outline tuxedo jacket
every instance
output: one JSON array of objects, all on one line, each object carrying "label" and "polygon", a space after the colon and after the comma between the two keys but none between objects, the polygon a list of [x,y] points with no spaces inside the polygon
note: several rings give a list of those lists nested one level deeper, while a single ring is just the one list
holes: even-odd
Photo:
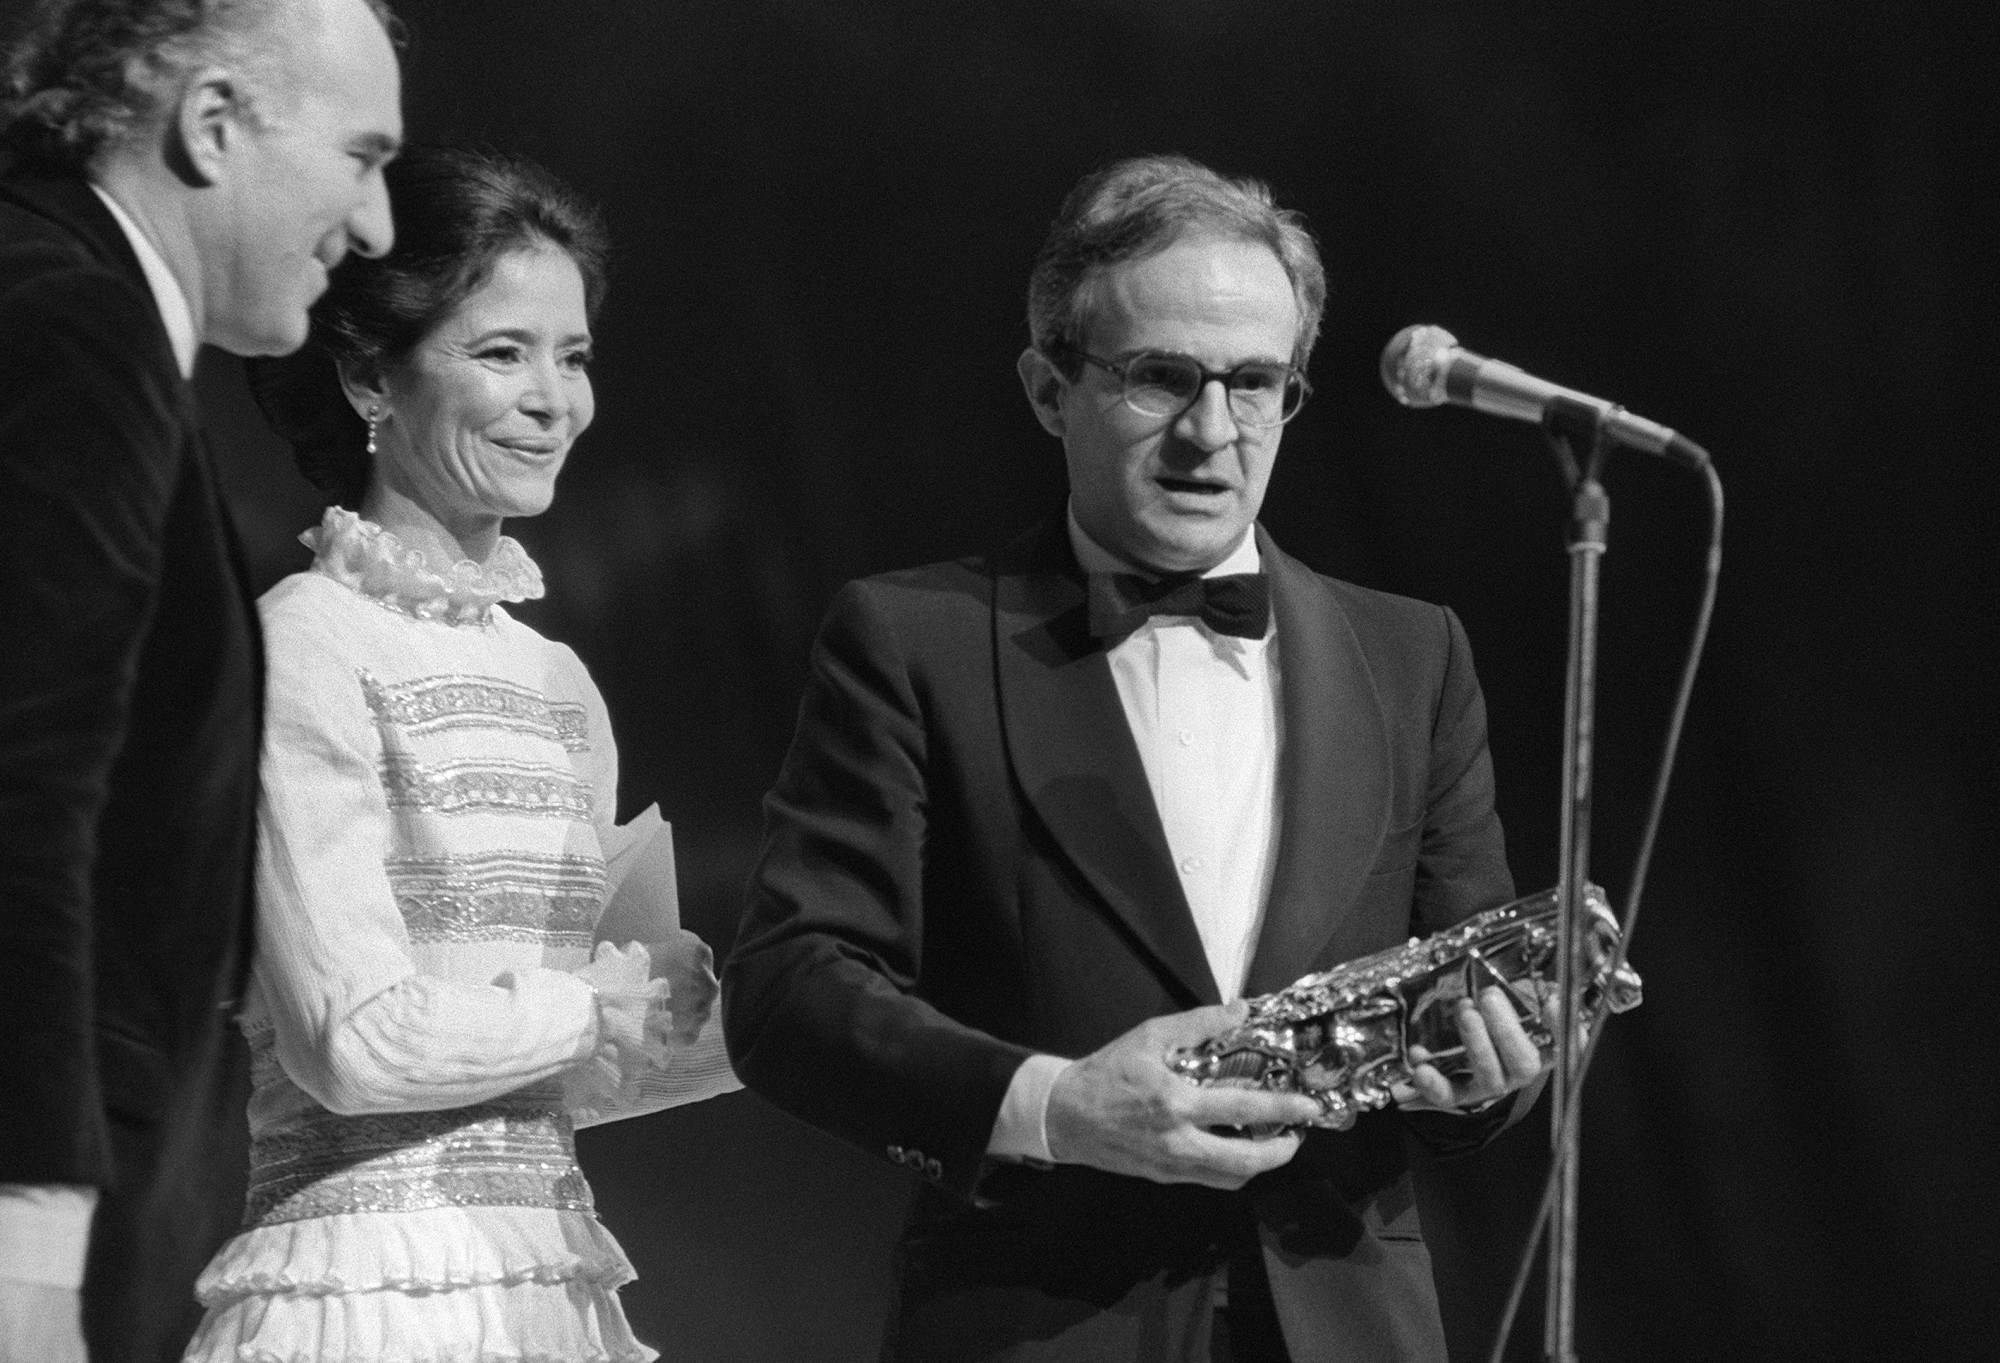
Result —
[{"label": "tuxedo jacket", "polygon": [[101,1189],[85,1283],[85,1321],[94,1360],[175,1358],[195,1318],[191,1283],[240,1217],[247,1061],[231,1017],[244,970],[259,735],[261,656],[251,596],[194,408],[140,265],[115,221],[82,179],[9,170],[0,175],[0,1182],[91,1184]]},{"label": "tuxedo jacket", "polygon": [[[1507,1103],[1479,1115],[1368,1113],[1349,1132],[1312,1132],[1293,1161],[1234,1192],[987,1160],[983,1152],[1015,1068],[1034,1051],[1081,1057],[1149,1018],[1220,1001],[1104,651],[1088,632],[1085,584],[1059,517],[992,558],[936,565],[850,583],[835,600],[817,643],[794,744],[766,804],[766,839],[723,988],[728,1038],[739,1076],[781,1108],[910,1169],[924,1181],[898,1257],[899,1296],[886,1357],[916,1359],[1205,1360],[1215,1279],[1231,1254],[1259,1253],[1295,1360],[1443,1360],[1445,1346],[1406,1166],[1405,1131],[1444,1151],[1476,1147],[1509,1118]],[[1279,839],[1275,870],[1245,992],[1255,995],[1510,899],[1481,699],[1463,630],[1448,610],[1323,578],[1283,554],[1258,530],[1276,621],[1280,676]]]}]

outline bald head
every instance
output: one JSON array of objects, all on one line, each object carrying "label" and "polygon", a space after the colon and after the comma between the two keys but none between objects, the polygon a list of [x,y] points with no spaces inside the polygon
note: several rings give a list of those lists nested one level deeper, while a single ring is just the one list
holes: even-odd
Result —
[{"label": "bald head", "polygon": [[[204,65],[223,66],[242,77],[246,114],[260,120],[283,118],[305,101],[330,99],[354,75],[353,58],[392,52],[389,33],[378,10],[365,0],[236,0],[224,13]],[[182,70],[183,82],[194,72]]]},{"label": "bald head", "polygon": [[376,257],[394,242],[383,168],[401,146],[400,77],[390,39],[365,0],[260,0],[257,19],[229,37],[232,46],[213,61],[186,73],[169,117],[160,121],[160,141],[177,182],[164,188],[181,208],[198,275],[204,340],[241,355],[279,355],[297,348],[307,336],[309,308],[326,289],[330,272],[350,250]]}]

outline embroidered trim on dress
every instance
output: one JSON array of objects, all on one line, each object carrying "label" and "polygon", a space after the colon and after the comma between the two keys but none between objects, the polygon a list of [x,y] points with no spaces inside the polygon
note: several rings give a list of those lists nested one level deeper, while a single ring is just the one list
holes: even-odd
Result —
[{"label": "embroidered trim on dress", "polygon": [[587,856],[497,852],[425,858],[391,858],[385,863],[390,885],[411,940],[418,943],[513,941],[588,950],[606,887],[603,860]]},{"label": "embroidered trim on dress", "polygon": [[485,625],[496,602],[538,599],[546,593],[540,571],[515,539],[502,536],[485,566],[461,559],[446,574],[433,570],[420,551],[404,546],[394,534],[338,506],[326,508],[320,526],[300,533],[299,539],[315,552],[314,569],[379,604],[415,618],[457,625]]},{"label": "embroidered trim on dress", "polygon": [[531,688],[501,678],[462,674],[432,676],[399,683],[384,683],[364,669],[357,671],[365,698],[378,723],[398,725],[414,736],[462,728],[498,729],[529,734],[560,744],[570,752],[589,752],[587,713],[581,704],[552,701]]},{"label": "embroidered trim on dress", "polygon": [[589,823],[594,805],[592,789],[571,772],[535,763],[469,759],[427,764],[400,753],[384,753],[378,768],[390,808],[420,808],[439,814],[496,813],[563,818]]},{"label": "embroidered trim on dress", "polygon": [[252,1134],[252,1174],[244,1220],[245,1228],[335,1214],[416,1210],[448,1206],[524,1206],[592,1212],[591,1193],[575,1160],[572,1124],[547,1085],[536,1085],[490,1102],[444,1111],[342,1116],[322,1110],[302,1115],[279,1129]]},{"label": "embroidered trim on dress", "polygon": [[568,702],[548,701],[549,717],[556,732],[556,739],[568,752],[589,752],[587,711],[583,705]]}]

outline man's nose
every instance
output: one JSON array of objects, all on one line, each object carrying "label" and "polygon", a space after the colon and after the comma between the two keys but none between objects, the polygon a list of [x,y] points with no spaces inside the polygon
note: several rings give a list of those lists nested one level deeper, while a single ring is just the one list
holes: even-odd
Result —
[{"label": "man's nose", "polygon": [[378,258],[387,253],[394,244],[394,224],[385,180],[379,170],[369,176],[365,194],[348,221],[348,229],[354,251],[365,257]]},{"label": "man's nose", "polygon": [[1226,384],[1221,378],[1206,381],[1193,402],[1175,422],[1175,431],[1182,439],[1205,451],[1218,450],[1237,440],[1240,431],[1229,402]]}]

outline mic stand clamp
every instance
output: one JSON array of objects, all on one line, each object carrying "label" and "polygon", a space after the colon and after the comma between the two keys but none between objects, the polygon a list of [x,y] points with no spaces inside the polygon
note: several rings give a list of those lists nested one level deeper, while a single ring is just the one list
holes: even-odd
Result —
[{"label": "mic stand clamp", "polygon": [[1588,881],[1600,568],[1607,547],[1610,503],[1599,477],[1609,445],[1602,409],[1560,394],[1552,399],[1541,421],[1546,438],[1561,465],[1573,498],[1569,541],[1571,578],[1557,915],[1557,994],[1563,1008],[1555,1033],[1551,1122],[1555,1191],[1548,1236],[1544,1354],[1547,1363],[1579,1363],[1575,1351],[1575,1286],[1579,1144],[1578,1084],[1582,1051],[1576,1031],[1586,967],[1579,957],[1588,920],[1583,898]]}]

